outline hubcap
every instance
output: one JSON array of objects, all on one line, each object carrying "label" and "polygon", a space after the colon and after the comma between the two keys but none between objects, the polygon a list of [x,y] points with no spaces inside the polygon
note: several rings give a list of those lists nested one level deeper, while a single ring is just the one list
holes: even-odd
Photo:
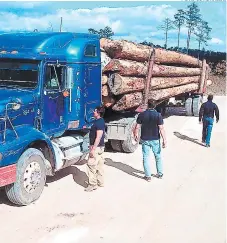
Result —
[{"label": "hubcap", "polygon": [[25,190],[29,193],[32,193],[39,185],[41,181],[41,170],[40,165],[36,162],[31,162],[27,167],[24,173],[24,186]]}]

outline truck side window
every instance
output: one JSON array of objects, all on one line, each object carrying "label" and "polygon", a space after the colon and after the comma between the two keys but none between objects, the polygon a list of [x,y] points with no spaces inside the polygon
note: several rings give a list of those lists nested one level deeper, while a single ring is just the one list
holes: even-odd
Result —
[{"label": "truck side window", "polygon": [[91,44],[88,44],[85,48],[84,56],[85,55],[86,56],[93,57],[97,56],[96,50],[96,46]]},{"label": "truck side window", "polygon": [[[60,89],[58,88],[62,88],[63,72],[63,71],[62,67],[50,66],[46,68],[45,83],[45,85],[44,85],[47,90],[58,90]],[[60,84],[60,87],[59,86]]]}]

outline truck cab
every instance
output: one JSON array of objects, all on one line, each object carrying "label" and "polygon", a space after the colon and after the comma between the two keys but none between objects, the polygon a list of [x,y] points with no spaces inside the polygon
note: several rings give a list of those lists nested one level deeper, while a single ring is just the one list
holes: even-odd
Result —
[{"label": "truck cab", "polygon": [[76,163],[88,153],[88,130],[93,120],[93,109],[101,104],[101,65],[99,37],[95,35],[75,33],[34,33],[9,33],[0,35],[0,154],[0,187],[5,187],[8,198],[14,203],[21,205],[27,205],[39,198],[46,182],[46,175],[53,175],[56,171]]}]

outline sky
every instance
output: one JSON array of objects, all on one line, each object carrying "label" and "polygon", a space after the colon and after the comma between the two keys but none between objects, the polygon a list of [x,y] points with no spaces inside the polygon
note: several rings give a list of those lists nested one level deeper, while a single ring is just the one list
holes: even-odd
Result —
[{"label": "sky", "polygon": [[[163,20],[168,17],[171,20],[178,9],[185,9],[193,1],[148,1],[122,2],[118,1],[114,2],[109,1],[95,2],[65,2],[61,1],[55,2],[46,1],[38,2],[8,2],[0,1],[0,32],[17,31],[32,31],[37,28],[40,31],[51,31],[49,30],[59,31],[60,21],[62,16],[63,22],[62,30],[70,32],[87,32],[88,28],[100,29],[110,25],[115,34],[114,39],[124,39],[139,42],[147,41],[163,46],[165,40],[163,31],[156,28],[161,25]],[[208,22],[212,29],[211,34],[211,40],[208,41],[208,46],[204,46],[206,50],[226,52],[226,1],[197,1],[203,19]],[[171,30],[169,34],[168,43],[168,47],[177,46],[177,30]],[[187,28],[183,27],[181,33],[180,46],[186,48]],[[192,48],[198,48],[198,43],[193,35],[189,46]]]}]

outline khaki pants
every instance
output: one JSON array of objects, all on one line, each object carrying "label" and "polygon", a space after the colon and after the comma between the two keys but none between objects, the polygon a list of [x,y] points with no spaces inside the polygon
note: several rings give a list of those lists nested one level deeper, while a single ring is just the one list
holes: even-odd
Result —
[{"label": "khaki pants", "polygon": [[97,184],[103,186],[104,182],[104,160],[103,155],[104,151],[104,147],[97,147],[95,151],[95,153],[94,158],[90,157],[90,155],[89,154],[87,165],[88,177],[89,185],[96,186]]}]

